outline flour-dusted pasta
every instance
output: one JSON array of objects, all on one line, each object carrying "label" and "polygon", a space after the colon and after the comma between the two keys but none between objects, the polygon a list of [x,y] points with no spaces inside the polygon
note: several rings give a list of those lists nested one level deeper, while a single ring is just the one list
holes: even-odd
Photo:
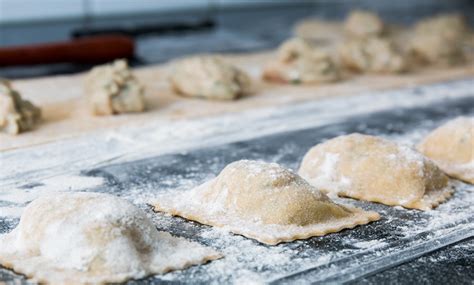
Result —
[{"label": "flour-dusted pasta", "polygon": [[145,110],[144,91],[144,87],[134,75],[128,66],[126,60],[117,60],[110,64],[94,67],[87,76],[85,84],[85,92],[91,111],[97,115],[108,115],[133,112],[141,112]]},{"label": "flour-dusted pasta", "polygon": [[170,71],[169,80],[172,88],[180,95],[191,97],[197,97],[206,99],[231,100],[247,94],[251,92],[251,78],[243,71],[222,59],[221,57],[208,55],[201,55],[178,60],[174,62]]},{"label": "flour-dusted pasta", "polygon": [[0,264],[32,278],[36,282],[56,284],[90,284],[122,282],[132,278],[142,278],[148,275],[164,273],[202,263],[221,257],[213,250],[183,239],[174,237],[164,232],[159,232],[143,211],[127,201],[108,194],[79,193],[61,193],[39,198],[28,205],[25,209],[18,226],[11,232],[0,236]]},{"label": "flour-dusted pasta", "polygon": [[224,228],[234,233],[248,237],[270,245],[316,236],[320,236],[374,221],[379,219],[379,215],[374,212],[368,212],[361,209],[340,205],[335,203],[317,189],[310,185],[298,175],[274,163],[244,160],[228,164],[217,177],[192,190],[179,193],[170,193],[161,195],[152,203],[157,211],[161,211],[176,215],[205,224]]},{"label": "flour-dusted pasta", "polygon": [[454,190],[448,185],[448,179],[434,163],[409,147],[397,144],[378,137],[359,134],[353,134],[338,137],[317,145],[310,149],[304,157],[299,170],[299,174],[313,185],[323,191],[367,201],[379,202],[388,205],[399,205],[404,207],[425,210],[431,209],[451,196]]},{"label": "flour-dusted pasta", "polygon": [[449,175],[469,183],[474,184],[474,117],[458,117],[437,128],[428,135],[423,140],[418,146],[418,150],[431,159],[445,172]]}]

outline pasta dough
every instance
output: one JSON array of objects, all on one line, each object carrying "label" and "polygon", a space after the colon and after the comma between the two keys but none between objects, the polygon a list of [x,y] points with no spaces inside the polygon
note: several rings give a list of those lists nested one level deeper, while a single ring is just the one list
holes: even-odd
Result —
[{"label": "pasta dough", "polygon": [[30,102],[30,101],[22,99],[19,93],[13,89],[10,82],[4,79],[0,79],[0,131],[10,134],[17,134],[32,129],[39,121],[41,117],[41,110]]},{"label": "pasta dough", "polygon": [[278,51],[278,59],[267,66],[264,71],[263,76],[265,80],[287,83],[315,83],[336,81],[339,77],[339,73],[337,67],[327,52],[318,49],[313,47],[306,41],[299,38],[294,38],[282,44]]},{"label": "pasta dough", "polygon": [[419,22],[415,27],[415,31],[410,44],[410,49],[414,56],[424,62],[432,64],[453,65],[458,64],[463,62],[465,58],[463,50],[463,42],[466,37],[468,29],[463,17],[457,14],[445,14],[426,19]]},{"label": "pasta dough", "polygon": [[382,35],[384,31],[384,24],[380,18],[374,13],[367,11],[357,10],[353,10],[349,15],[346,20],[344,24],[344,29],[347,34],[352,37],[356,38],[360,38],[377,37]]},{"label": "pasta dough", "polygon": [[387,140],[372,136],[359,134],[352,134],[335,138],[315,146],[308,151],[301,164],[299,174],[313,185],[323,191],[358,199],[382,203],[388,205],[399,205],[404,207],[425,210],[431,209],[451,196],[453,191],[448,185],[448,178],[429,160],[425,158],[419,153],[406,146],[396,144]]},{"label": "pasta dough", "polygon": [[467,25],[464,17],[460,14],[453,13],[451,14],[443,14],[428,18],[420,21],[416,24],[415,29],[416,34],[420,35],[425,34],[437,34],[447,39],[453,40],[457,40],[461,39],[465,36],[469,29]]},{"label": "pasta dough", "polygon": [[153,274],[159,274],[188,267],[195,264],[200,264],[219,257],[219,253],[198,244],[174,237],[167,233],[158,231],[144,212],[125,200],[107,194],[91,193],[61,193],[42,197],[29,204],[25,209],[19,224],[12,232],[0,236],[0,263],[4,266],[10,268],[31,278],[36,282],[58,284],[90,284],[120,282],[133,278],[141,278]]},{"label": "pasta dough", "polygon": [[418,150],[431,159],[445,172],[451,176],[470,183],[474,185],[474,117],[459,117],[450,121],[431,132],[418,146]]},{"label": "pasta dough", "polygon": [[85,86],[86,93],[91,111],[97,115],[108,115],[133,112],[141,112],[145,110],[144,93],[144,87],[133,74],[129,68],[125,60],[117,60],[111,64],[104,65],[93,68],[88,75],[86,79]]},{"label": "pasta dough", "polygon": [[153,203],[155,210],[166,212],[205,224],[224,228],[234,233],[243,235],[267,244],[274,244],[323,235],[370,222],[380,219],[376,212],[367,212],[360,209],[339,205],[333,202],[324,194],[320,192],[296,174],[276,164],[245,160],[241,160],[230,164],[215,178],[192,190],[181,193],[169,193],[161,196]]},{"label": "pasta dough", "polygon": [[368,38],[364,39],[358,39],[349,41],[343,44],[339,49],[339,53],[340,59],[343,65],[350,69],[361,72],[390,73],[397,73],[405,71],[407,68],[407,63],[403,53],[397,50],[397,49],[391,40],[383,38]]},{"label": "pasta dough", "polygon": [[232,100],[244,95],[250,93],[251,81],[248,75],[236,67],[226,62],[218,56],[197,56],[176,61],[173,66],[169,79],[172,88],[179,94],[184,96],[205,98],[206,99]]}]

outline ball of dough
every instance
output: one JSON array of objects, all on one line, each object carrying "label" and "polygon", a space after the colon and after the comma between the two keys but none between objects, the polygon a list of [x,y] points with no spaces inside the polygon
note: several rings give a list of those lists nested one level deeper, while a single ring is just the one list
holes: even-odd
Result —
[{"label": "ball of dough", "polygon": [[435,33],[427,33],[423,34],[414,34],[411,40],[409,49],[416,59],[423,63],[444,65],[453,66],[464,62],[465,58],[462,46],[462,42],[458,40],[452,40]]},{"label": "ball of dough", "polygon": [[415,26],[415,32],[417,35],[432,34],[436,34],[448,40],[461,40],[465,36],[469,29],[466,23],[466,20],[461,14],[454,13],[450,14],[443,14],[432,17],[419,21]]},{"label": "ball of dough", "polygon": [[328,53],[314,47],[308,42],[300,38],[294,38],[283,43],[278,50],[277,60],[271,63],[266,66],[262,77],[266,80],[287,83],[315,83],[336,81],[339,77],[338,68]]},{"label": "ball of dough", "polygon": [[206,224],[224,228],[232,232],[246,236],[267,244],[276,244],[282,242],[308,238],[314,236],[319,236],[375,221],[379,219],[379,214],[352,207],[344,206],[335,203],[317,189],[313,187],[298,175],[274,163],[267,163],[258,161],[242,160],[228,164],[217,177],[189,191],[163,194],[153,204],[156,210],[180,216]]},{"label": "ball of dough", "polygon": [[408,208],[414,208],[424,210],[430,209],[437,205],[451,195],[451,189],[447,187],[448,179],[430,160],[426,159],[419,153],[406,146],[399,145],[384,139],[372,136],[359,134],[352,134],[335,138],[315,146],[308,151],[301,164],[299,174],[317,188],[327,192],[358,199],[377,202],[389,205],[398,205]]},{"label": "ball of dough", "polygon": [[137,79],[129,68],[125,60],[117,60],[110,64],[94,67],[87,76],[85,84],[85,90],[89,105],[92,112],[97,115],[108,115],[133,112],[141,112],[145,110],[144,93],[144,87]]},{"label": "ball of dough", "polygon": [[343,29],[338,21],[330,21],[313,18],[305,19],[296,23],[292,33],[297,37],[305,39],[310,40],[319,44],[324,45],[329,45],[342,40],[344,36]]},{"label": "ball of dough", "polygon": [[238,68],[226,62],[218,56],[198,56],[187,58],[174,62],[172,70],[169,79],[172,88],[180,95],[191,97],[198,97],[207,99],[230,100],[235,99],[246,94],[250,93],[251,81],[248,75]]},{"label": "ball of dough", "polygon": [[391,40],[383,38],[368,38],[362,39],[352,40],[345,43],[339,48],[339,55],[341,63],[348,68],[360,72],[389,73],[397,73],[405,71],[407,68],[407,62],[403,53],[397,50],[394,44]]},{"label": "ball of dough", "polygon": [[30,101],[22,99],[20,93],[13,89],[11,84],[8,80],[0,79],[0,131],[10,134],[17,134],[32,129],[39,121],[41,117],[41,110],[30,102]]},{"label": "ball of dough", "polygon": [[431,159],[444,171],[451,176],[470,183],[474,185],[474,117],[459,117],[450,121],[431,132],[418,146],[418,150]]},{"label": "ball of dough", "polygon": [[468,30],[465,20],[460,14],[443,14],[423,20],[417,23],[409,47],[410,50],[420,61],[431,64],[454,65],[464,62],[465,56],[463,50],[463,43],[466,37]]},{"label": "ball of dough", "polygon": [[344,24],[344,29],[347,34],[352,37],[357,38],[364,38],[381,36],[384,31],[384,24],[377,14],[369,11],[355,10],[350,13],[346,20]]},{"label": "ball of dough", "polygon": [[159,232],[143,211],[127,201],[111,195],[95,193],[59,193],[54,195],[41,197],[30,203],[25,209],[19,224],[10,234],[0,235],[0,263],[32,278],[38,282],[56,284],[97,284],[126,281],[131,278],[142,278],[148,275],[183,268],[215,258],[217,253],[201,246],[172,236],[167,233]]}]

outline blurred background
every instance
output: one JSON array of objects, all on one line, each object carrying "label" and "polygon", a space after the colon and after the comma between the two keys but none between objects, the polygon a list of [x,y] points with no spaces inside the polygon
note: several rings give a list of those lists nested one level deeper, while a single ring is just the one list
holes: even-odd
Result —
[{"label": "blurred background", "polygon": [[[302,19],[311,18],[342,20],[349,11],[356,8],[368,9],[377,12],[384,20],[397,24],[410,24],[423,17],[445,12],[462,12],[472,26],[473,19],[469,16],[474,14],[474,0],[423,0],[371,1],[272,0],[120,0],[0,0],[0,48],[9,49],[22,45],[30,45],[54,42],[65,42],[99,35],[118,34],[126,36],[133,42],[134,50],[131,65],[137,66],[163,62],[183,55],[207,52],[237,52],[256,51],[273,48],[290,36],[294,25]],[[0,64],[0,77],[18,78],[77,72],[90,68],[91,64],[40,64],[24,66],[5,66]]]}]

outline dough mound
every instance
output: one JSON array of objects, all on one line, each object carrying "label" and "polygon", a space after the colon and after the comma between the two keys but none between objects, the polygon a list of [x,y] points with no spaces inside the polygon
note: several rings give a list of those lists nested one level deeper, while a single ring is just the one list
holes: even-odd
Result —
[{"label": "dough mound", "polygon": [[454,40],[458,40],[463,38],[469,29],[466,23],[466,20],[461,14],[453,13],[451,14],[443,14],[432,17],[419,21],[415,26],[415,32],[417,35],[430,34],[437,34],[447,39]]},{"label": "dough mound", "polygon": [[431,132],[418,146],[418,150],[436,163],[444,172],[453,177],[469,183],[474,184],[474,117],[459,117],[450,121]]},{"label": "dough mound", "polygon": [[405,71],[407,68],[407,62],[404,55],[399,51],[397,49],[391,40],[383,38],[368,38],[364,39],[351,40],[345,43],[339,48],[339,55],[341,63],[349,69],[361,72],[388,73],[397,73]]},{"label": "dough mound", "polygon": [[19,93],[13,89],[10,82],[4,79],[0,79],[0,132],[4,132],[10,134],[17,134],[32,129],[39,121],[41,117],[41,110],[30,102],[30,101],[22,99]]},{"label": "dough mound", "polygon": [[192,57],[179,60],[174,63],[169,79],[172,88],[180,95],[191,97],[198,97],[208,99],[230,100],[235,99],[246,94],[250,93],[251,80],[248,75],[236,67],[226,62],[219,57],[206,55]]},{"label": "dough mound", "polygon": [[205,224],[227,228],[232,232],[246,236],[267,244],[272,244],[323,235],[370,222],[379,219],[378,214],[336,204],[296,174],[276,164],[245,160],[241,160],[230,164],[214,179],[190,191],[182,193],[171,193],[163,195],[154,203],[155,210],[162,211],[181,216]]},{"label": "dough mound", "polygon": [[344,30],[350,37],[359,38],[377,37],[382,35],[384,31],[384,24],[380,18],[376,14],[369,11],[355,10],[349,14],[344,24]]},{"label": "dough mound", "polygon": [[131,278],[141,278],[153,274],[161,274],[173,270],[182,269],[195,264],[199,264],[220,257],[217,253],[196,243],[173,237],[170,234],[158,231],[144,212],[125,200],[107,194],[91,193],[59,193],[53,196],[44,196],[30,203],[25,209],[18,226],[11,233],[0,236],[0,263],[4,266],[10,268],[31,278],[36,282],[56,284],[89,284],[123,282]]},{"label": "dough mound", "polygon": [[129,68],[125,60],[117,60],[110,64],[94,67],[87,76],[85,84],[85,89],[90,108],[95,115],[108,115],[135,112],[141,112],[145,110],[144,93],[144,87],[137,79]]},{"label": "dough mound", "polygon": [[422,62],[431,64],[450,65],[455,65],[464,62],[465,56],[463,50],[463,41],[465,40],[468,28],[463,17],[458,14],[445,14],[423,20],[416,24],[414,33],[409,48],[413,55]]},{"label": "dough mound", "polygon": [[431,209],[451,196],[453,191],[448,185],[448,178],[429,160],[425,158],[419,153],[406,146],[396,144],[387,140],[373,136],[358,134],[352,134],[338,137],[317,145],[309,150],[302,161],[299,174],[317,188],[323,191],[357,199],[382,203],[388,205],[399,205],[404,207],[425,210]]},{"label": "dough mound", "polygon": [[338,69],[328,53],[314,47],[308,42],[300,38],[294,38],[283,43],[278,50],[278,59],[266,66],[263,74],[263,78],[269,81],[288,83],[310,83],[331,82],[339,79],[339,74]]},{"label": "dough mound", "polygon": [[417,34],[412,38],[409,49],[410,51],[419,62],[423,63],[441,65],[451,66],[463,63],[465,59],[461,41],[449,40],[437,34],[425,33],[427,34]]}]

